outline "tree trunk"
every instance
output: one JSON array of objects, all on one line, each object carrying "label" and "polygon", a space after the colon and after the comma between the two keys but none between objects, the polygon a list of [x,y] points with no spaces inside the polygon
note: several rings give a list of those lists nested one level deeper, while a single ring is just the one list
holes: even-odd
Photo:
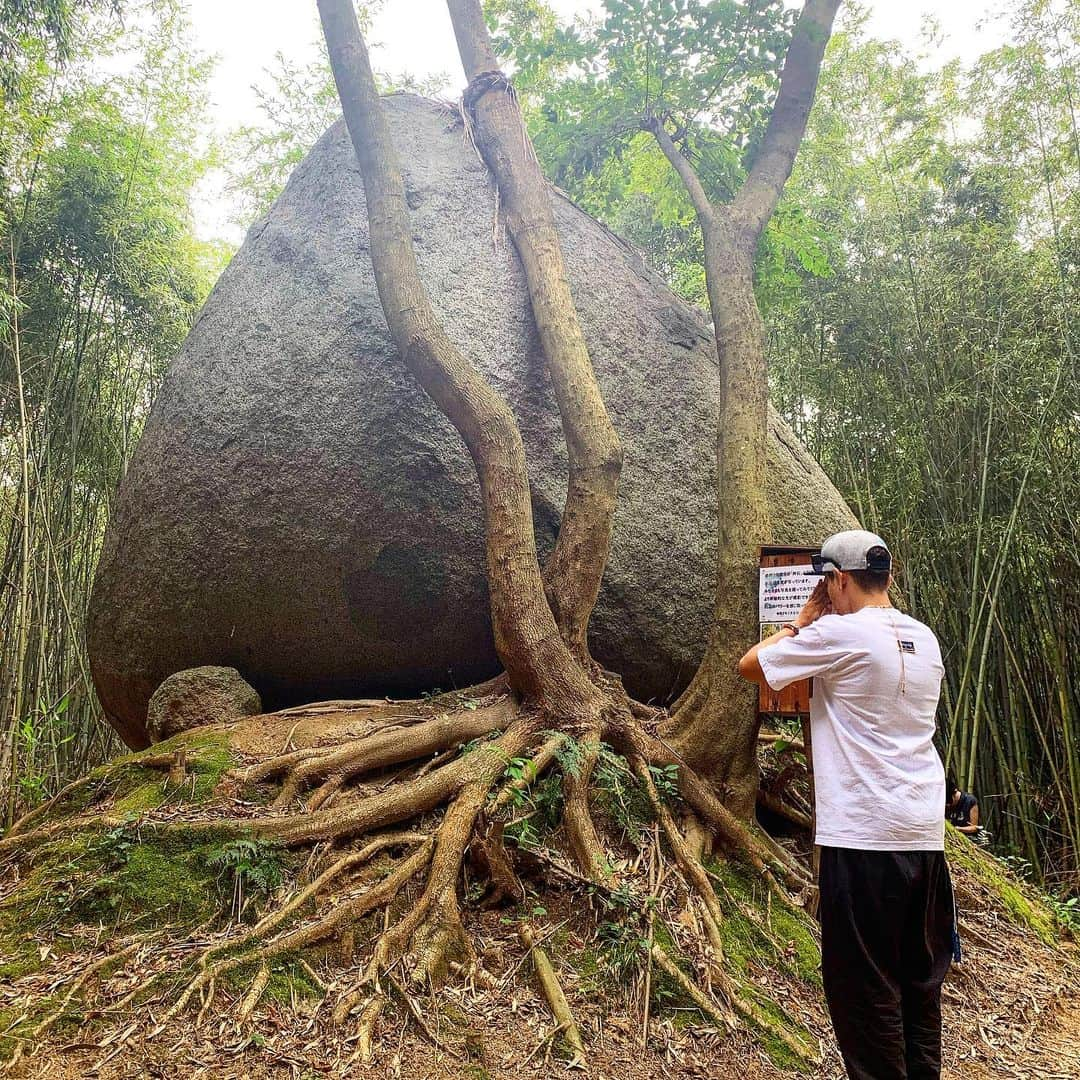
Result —
[{"label": "tree trunk", "polygon": [[707,286],[721,376],[717,442],[718,549],[714,619],[705,657],[666,725],[665,736],[692,767],[710,777],[733,814],[748,820],[754,812],[758,782],[757,753],[757,689],[737,676],[736,661],[757,636],[757,586],[758,546],[769,541],[769,515],[763,492],[768,414],[768,384],[763,323],[753,290],[753,260],[761,235],[776,207],[804,135],[826,45],[840,0],[806,0],[786,57],[779,91],[761,148],[747,178],[729,206],[712,204],[694,170],[665,128],[663,118],[646,118],[646,125],[685,184],[702,228]]},{"label": "tree trunk", "polygon": [[706,276],[721,376],[717,450],[717,491],[718,536],[715,604],[711,633],[705,656],[667,726],[666,736],[695,769],[711,777],[723,794],[725,803],[737,816],[748,820],[754,812],[758,782],[756,743],[759,725],[756,688],[737,674],[736,661],[757,634],[757,586],[758,546],[769,538],[769,515],[764,493],[768,401],[763,322],[753,293],[752,252],[736,241],[727,219],[719,218],[704,231]]},{"label": "tree trunk", "polygon": [[461,435],[474,462],[481,488],[495,645],[514,690],[548,710],[566,716],[580,715],[595,695],[594,687],[563,641],[546,598],[536,550],[528,479],[522,437],[508,404],[483,379],[448,338],[432,310],[417,269],[406,200],[397,156],[383,119],[367,53],[351,0],[320,0],[318,4],[344,114],[362,174],[370,224],[370,246],[381,305],[403,362]]},{"label": "tree trunk", "polygon": [[576,657],[587,662],[587,628],[606,564],[622,459],[620,443],[599,390],[573,302],[550,201],[549,189],[527,134],[513,89],[500,69],[492,47],[479,0],[449,0],[448,4],[463,65],[470,81],[463,103],[472,120],[475,140],[497,182],[503,214],[523,267],[532,308],[560,412],[568,454],[568,490],[555,549],[545,569],[547,592],[556,621]]}]

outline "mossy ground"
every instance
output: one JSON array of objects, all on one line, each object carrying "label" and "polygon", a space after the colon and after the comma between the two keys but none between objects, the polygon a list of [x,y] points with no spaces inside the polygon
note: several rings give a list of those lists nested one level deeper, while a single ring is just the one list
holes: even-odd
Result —
[{"label": "mossy ground", "polygon": [[964,870],[993,895],[1002,905],[1013,922],[1034,932],[1045,944],[1053,946],[1061,940],[1061,930],[1052,911],[1035,890],[1018,879],[1001,860],[949,826],[946,838],[946,854],[951,867]]},{"label": "mossy ground", "polygon": [[[85,782],[51,807],[48,820],[62,820],[99,806],[113,821],[121,817],[123,824],[106,826],[88,818],[85,826],[35,847],[21,865],[19,883],[0,902],[0,982],[34,974],[65,953],[76,952],[102,936],[116,941],[139,931],[167,929],[169,936],[184,937],[197,927],[228,916],[235,894],[235,873],[223,857],[238,830],[206,829],[195,835],[178,836],[159,829],[139,827],[144,815],[169,805],[180,806],[207,802],[233,759],[223,737],[213,733],[174,740],[153,749],[155,755],[185,746],[189,781],[171,788],[161,771],[140,765],[141,755],[130,755],[93,771]],[[0,1014],[0,1056],[8,1055],[16,1039],[52,1008],[51,998],[41,998],[27,1016]],[[310,982],[302,975],[286,979],[292,998],[296,982]]]},{"label": "mossy ground", "polygon": [[716,861],[709,865],[725,915],[720,927],[725,953],[725,967],[739,989],[771,1025],[760,1027],[760,1037],[770,1057],[778,1067],[793,1070],[806,1069],[806,1060],[798,1058],[771,1028],[781,1029],[812,1054],[816,1041],[810,1030],[779,1003],[777,996],[769,991],[779,972],[784,982],[797,984],[798,998],[821,993],[820,950],[812,921],[806,913],[773,897],[759,878],[753,877],[743,865],[729,861]]},{"label": "mossy ground", "polygon": [[[17,882],[0,902],[0,982],[21,979],[41,992],[29,1008],[27,991],[10,1008],[0,1003],[0,1057],[58,1004],[81,955],[99,956],[104,942],[115,947],[140,931],[154,931],[172,945],[224,928],[236,917],[236,867],[275,861],[287,895],[294,891],[304,857],[252,847],[239,822],[180,836],[158,826],[201,803],[209,813],[217,783],[234,760],[222,733],[201,732],[152,749],[155,757],[182,747],[187,751],[188,781],[170,788],[161,769],[147,768],[136,753],[98,770],[50,810],[49,821],[89,810],[86,827],[38,846],[19,865]],[[457,1076],[504,1076],[500,1032],[522,1027],[520,1014],[505,1011],[531,977],[514,925],[521,918],[556,929],[543,943],[564,976],[572,1007],[599,1031],[611,1014],[633,1017],[641,1005],[647,925],[639,886],[631,900],[607,897],[585,886],[554,883],[526,871],[524,903],[502,911],[487,911],[479,893],[465,903],[469,931],[488,945],[484,961],[492,975],[514,981],[487,1000],[485,1021],[443,996],[422,1003],[438,1011],[436,1025],[449,1042],[466,1047]],[[771,896],[759,877],[734,862],[719,860],[708,863],[722,910],[724,962],[728,976],[760,1018],[734,1040],[766,1063],[762,1077],[808,1070],[806,1062],[791,1050],[792,1040],[811,1049],[827,1032],[822,1011],[819,955],[815,925],[803,912]],[[949,835],[949,855],[960,882],[1014,936],[1051,947],[1058,939],[1052,913],[1007,867],[962,837]],[[328,954],[285,955],[274,959],[263,1007],[275,1013],[275,1023],[252,1035],[253,1048],[272,1042],[290,1008],[322,997],[320,981],[341,972],[341,956]],[[696,1046],[711,1026],[677,985],[652,965],[650,1043],[630,1056],[642,1062],[662,1045]],[[619,869],[647,850],[653,828],[648,807],[627,773],[610,766],[596,809],[626,840]],[[678,922],[684,902],[676,890],[653,930],[654,941],[692,977],[692,932]],[[558,792],[544,787],[530,806],[515,807],[515,815],[533,826],[528,841],[555,849],[559,832],[545,811]],[[356,929],[358,952],[343,978],[346,985],[383,922],[381,914]],[[252,982],[254,966],[230,972],[221,989],[235,1005]],[[548,1021],[541,1007],[536,1024],[520,1031],[519,1058],[536,1047]],[[80,993],[62,1027],[82,1023],[89,1000]],[[387,1014],[404,1027],[410,1024],[404,1008],[393,1001]],[[392,860],[371,864],[372,881],[388,870]],[[415,892],[398,899],[393,918],[415,900]],[[638,1047],[640,1017],[625,1024]],[[94,824],[92,814],[99,809],[111,824]],[[556,1046],[551,1065],[569,1056]]]},{"label": "mossy ground", "polygon": [[[147,813],[169,803],[204,803],[210,800],[222,776],[235,763],[225,732],[211,730],[183,734],[155,746],[148,751],[127,755],[94,769],[80,782],[61,794],[49,811],[49,820],[60,820],[109,803],[116,813],[136,815]],[[181,748],[187,752],[188,783],[170,789],[161,770],[147,767],[140,763],[147,757],[173,753]]]}]

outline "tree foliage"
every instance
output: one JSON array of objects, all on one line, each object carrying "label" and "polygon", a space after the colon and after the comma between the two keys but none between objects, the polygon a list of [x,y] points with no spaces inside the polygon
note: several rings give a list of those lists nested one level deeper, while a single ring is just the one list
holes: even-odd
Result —
[{"label": "tree foliage", "polygon": [[609,159],[624,156],[648,117],[665,117],[674,121],[682,147],[690,154],[710,194],[731,194],[768,118],[795,14],[782,0],[709,3],[699,0],[606,0],[600,19],[560,27],[538,0],[499,0],[488,8],[502,53],[514,59],[516,86],[531,104],[536,145],[555,182],[569,187],[584,176],[596,177]]},{"label": "tree foliage", "polygon": [[92,12],[107,12],[118,16],[122,9],[122,0],[0,0],[0,90],[6,95],[14,90],[26,53],[43,47],[53,63],[60,66],[70,60],[76,48],[77,27],[81,17]]},{"label": "tree foliage", "polygon": [[[562,26],[542,0],[496,0],[487,7],[502,54],[511,58],[533,141],[549,176],[588,210],[642,249],[679,294],[696,303],[705,303],[703,255],[695,213],[683,185],[648,132],[643,129],[653,117],[667,120],[680,151],[690,160],[712,202],[728,203],[745,178],[765,129],[796,12],[781,1],[703,3],[696,0],[618,0],[605,4],[599,19]],[[770,223],[762,243],[772,262],[785,263],[789,254],[811,272],[824,272],[826,265],[818,227],[795,207],[785,204]]]},{"label": "tree foliage", "polygon": [[219,267],[219,253],[194,239],[189,203],[191,191],[210,161],[199,122],[208,67],[190,54],[182,8],[172,3],[130,7],[136,25],[123,33],[123,48],[136,58],[128,73],[111,78],[100,74],[100,60],[120,48],[120,35],[112,23],[70,8],[63,68],[48,40],[25,38],[19,75],[0,112],[0,240],[4,259],[0,337],[0,497],[5,587],[1,603],[0,698],[3,702],[0,790],[6,814],[54,789],[66,774],[101,756],[108,739],[96,720],[96,706],[82,643],[83,614],[108,508],[167,360],[178,348]]}]

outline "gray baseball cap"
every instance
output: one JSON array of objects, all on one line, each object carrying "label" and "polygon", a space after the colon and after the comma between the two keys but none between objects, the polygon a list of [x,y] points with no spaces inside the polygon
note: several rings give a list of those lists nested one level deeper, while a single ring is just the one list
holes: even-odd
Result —
[{"label": "gray baseball cap", "polygon": [[[891,571],[891,555],[883,539],[872,532],[861,530],[849,530],[832,535],[823,542],[820,555],[812,556],[812,574],[819,575],[833,571],[849,571],[858,570]],[[872,558],[869,553],[872,548],[884,549],[884,556],[877,552]]]}]

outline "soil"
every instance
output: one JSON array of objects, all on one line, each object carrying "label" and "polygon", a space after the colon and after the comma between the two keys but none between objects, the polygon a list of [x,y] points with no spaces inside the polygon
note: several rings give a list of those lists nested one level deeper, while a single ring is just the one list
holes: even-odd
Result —
[{"label": "soil", "polygon": [[[717,1080],[778,1080],[796,1075],[776,1068],[757,1042],[743,1030],[725,1038],[668,1016],[651,1024],[648,1048],[641,1047],[641,1011],[579,992],[563,968],[564,985],[589,1045],[589,1068],[573,1069],[536,1046],[551,1029],[550,1015],[538,993],[528,983],[504,994],[450,987],[441,992],[467,1016],[481,1050],[471,1062],[432,1045],[397,1004],[384,1015],[383,1030],[397,1031],[367,1068],[349,1060],[354,1048],[351,1037],[327,1026],[313,1002],[267,1002],[246,1031],[237,1030],[227,996],[218,1001],[214,1017],[195,1030],[190,1017],[153,1039],[121,1040],[132,1020],[124,1018],[90,1044],[53,1038],[12,1074],[18,1077],[78,1078],[213,1077],[223,1080],[364,1076],[425,1080],[501,1080],[579,1075],[602,1080],[677,1080],[708,1077]],[[1080,1075],[1080,997],[1068,971],[1076,954],[1048,947],[992,909],[965,913],[965,921],[996,943],[989,948],[968,936],[965,960],[953,970],[945,987],[945,1080],[1076,1080]],[[825,1058],[816,1076],[836,1080],[844,1076],[819,1000],[790,1002],[821,1040]],[[522,960],[515,936],[489,918],[487,963],[500,952],[509,966]],[[439,1035],[438,1010],[429,1001],[420,1003],[433,1033]]]}]

